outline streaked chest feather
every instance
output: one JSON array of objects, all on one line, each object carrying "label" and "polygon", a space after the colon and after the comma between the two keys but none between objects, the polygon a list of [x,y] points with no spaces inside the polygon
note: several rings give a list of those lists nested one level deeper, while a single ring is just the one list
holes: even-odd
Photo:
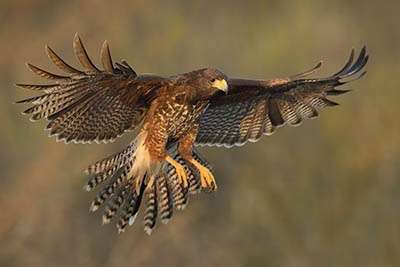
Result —
[{"label": "streaked chest feather", "polygon": [[171,101],[167,101],[163,107],[164,108],[160,108],[157,113],[160,120],[163,120],[165,126],[169,137],[175,138],[179,138],[185,135],[194,125],[198,120],[209,103],[205,101],[197,103],[195,105],[184,103],[179,103]]}]

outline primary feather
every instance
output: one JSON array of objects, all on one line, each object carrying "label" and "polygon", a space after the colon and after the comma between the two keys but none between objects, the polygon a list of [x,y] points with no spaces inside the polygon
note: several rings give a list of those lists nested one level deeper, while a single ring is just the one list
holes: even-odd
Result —
[{"label": "primary feather", "polygon": [[354,49],[344,67],[330,77],[315,79],[305,78],[321,67],[321,62],[310,70],[284,78],[265,80],[254,80],[228,77],[220,71],[212,69],[202,69],[166,78],[149,74],[137,74],[126,61],[113,64],[107,40],[102,44],[101,55],[102,70],[95,66],[89,57],[80,38],[76,33],[73,43],[75,54],[84,70],[76,69],[59,57],[49,46],[45,47],[50,60],[67,75],[54,74],[27,63],[28,68],[39,76],[52,81],[49,85],[16,84],[20,87],[42,92],[41,95],[16,102],[34,105],[23,111],[35,121],[45,118],[49,121],[46,129],[59,140],[79,143],[104,142],[112,141],[126,131],[140,128],[136,138],[123,150],[90,165],[86,171],[91,177],[83,189],[90,191],[102,183],[106,183],[92,202],[90,210],[95,211],[104,203],[103,223],[109,223],[119,211],[117,226],[120,233],[135,221],[142,201],[144,202],[144,229],[149,235],[156,225],[157,217],[165,224],[172,218],[173,209],[184,209],[188,202],[188,195],[197,193],[206,188],[215,190],[216,186],[210,164],[194,149],[193,145],[226,146],[242,145],[249,141],[257,141],[264,135],[272,135],[282,125],[299,126],[304,118],[314,118],[318,116],[318,108],[338,105],[327,97],[349,92],[336,88],[364,76],[366,72],[361,72],[368,60],[364,46],[354,62]]}]

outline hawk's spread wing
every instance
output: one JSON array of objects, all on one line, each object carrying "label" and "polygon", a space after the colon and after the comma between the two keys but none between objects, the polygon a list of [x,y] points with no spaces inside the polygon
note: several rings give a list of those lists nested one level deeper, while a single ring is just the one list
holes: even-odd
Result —
[{"label": "hawk's spread wing", "polygon": [[92,63],[87,54],[78,35],[74,35],[74,52],[85,70],[81,71],[74,68],[63,61],[53,50],[46,46],[46,50],[49,57],[57,67],[69,74],[67,77],[49,73],[30,64],[26,64],[33,72],[42,77],[54,81],[54,84],[46,85],[38,85],[16,84],[20,87],[45,92],[42,95],[20,101],[16,103],[31,103],[35,105],[24,111],[24,114],[32,114],[31,120],[35,121],[44,118],[51,120],[46,129],[51,131],[50,135],[57,135],[57,140],[80,142],[104,142],[111,141],[127,130],[136,128],[144,117],[151,101],[155,96],[156,92],[165,84],[165,78],[147,75],[137,75],[124,60],[121,64],[116,63],[116,69],[113,65],[107,42],[104,42],[101,52],[102,64],[105,70],[100,70]]},{"label": "hawk's spread wing", "polygon": [[[328,78],[312,79],[303,79],[304,77],[313,73],[320,67],[321,63],[309,71],[283,79],[263,80],[228,79],[229,91],[227,95],[218,95],[213,98],[209,107],[202,116],[196,141],[196,145],[213,145],[230,147],[234,145],[241,145],[248,141],[257,141],[262,135],[272,135],[276,128],[287,123],[292,126],[297,126],[302,122],[302,118],[313,118],[319,116],[316,108],[337,105],[337,103],[328,100],[326,96],[337,95],[347,92],[347,90],[338,90],[334,88],[349,82],[342,79],[355,75],[367,64],[368,57],[364,46],[353,66],[354,50],[352,50],[349,60],[341,70]],[[363,72],[353,80],[361,77],[367,72]]]}]

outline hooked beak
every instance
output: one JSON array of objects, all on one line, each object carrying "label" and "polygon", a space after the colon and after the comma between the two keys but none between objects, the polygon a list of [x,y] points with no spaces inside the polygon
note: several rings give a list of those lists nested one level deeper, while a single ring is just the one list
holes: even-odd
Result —
[{"label": "hooked beak", "polygon": [[228,92],[228,85],[225,79],[221,79],[223,80],[215,80],[212,85],[214,87],[220,90],[221,90],[227,94]]}]

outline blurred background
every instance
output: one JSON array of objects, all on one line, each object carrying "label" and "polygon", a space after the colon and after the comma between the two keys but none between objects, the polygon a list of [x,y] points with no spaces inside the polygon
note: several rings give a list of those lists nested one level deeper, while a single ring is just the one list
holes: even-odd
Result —
[{"label": "blurred background", "polygon": [[[63,1],[40,0],[10,1],[3,0],[0,4],[0,118],[2,125],[0,129],[0,266],[322,266],[400,266],[400,122],[399,118],[400,32],[398,24],[399,1],[197,1]],[[58,143],[44,131],[45,121],[32,123],[20,113],[27,107],[13,104],[16,100],[33,96],[32,92],[14,87],[14,83],[45,83],[25,68],[26,61],[57,73],[44,52],[44,45],[48,44],[72,65],[79,66],[73,54],[72,41],[75,32],[79,32],[92,59],[98,64],[101,45],[105,38],[109,41],[114,61],[126,59],[136,71],[170,75],[206,67],[218,68],[231,76],[254,78],[275,78],[305,71],[323,59],[324,65],[316,76],[329,75],[339,70],[346,61],[352,47],[358,50],[365,44],[371,57],[367,68],[369,73],[361,80],[345,86],[355,91],[335,99],[341,106],[323,110],[318,120],[306,121],[300,128],[282,127],[272,136],[239,148],[201,148],[202,153],[213,164],[219,188],[218,193],[193,195],[185,211],[176,211],[167,226],[159,223],[150,238],[143,232],[142,217],[122,235],[118,235],[114,224],[101,226],[101,212],[88,213],[89,205],[96,193],[85,193],[82,188],[88,178],[82,172],[87,165],[121,149],[133,136],[128,134],[113,144],[103,145],[81,145]]]}]

